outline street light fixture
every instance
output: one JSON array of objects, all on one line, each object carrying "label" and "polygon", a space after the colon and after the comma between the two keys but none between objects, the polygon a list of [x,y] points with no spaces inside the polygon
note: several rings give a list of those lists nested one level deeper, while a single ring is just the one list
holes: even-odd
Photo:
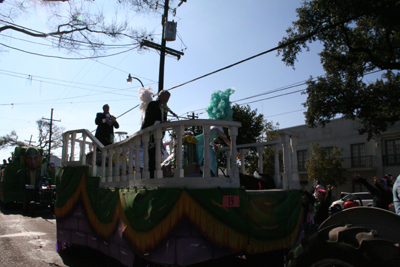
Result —
[{"label": "street light fixture", "polygon": [[129,74],[127,80],[128,83],[132,83],[132,79],[135,79],[138,80],[141,84],[143,88],[144,86],[141,80],[135,77],[132,77],[131,74]]}]

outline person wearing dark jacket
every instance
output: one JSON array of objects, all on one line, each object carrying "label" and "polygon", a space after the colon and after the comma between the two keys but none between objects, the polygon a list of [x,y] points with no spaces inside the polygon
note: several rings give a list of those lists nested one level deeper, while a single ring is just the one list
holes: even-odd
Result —
[{"label": "person wearing dark jacket", "polygon": [[98,125],[96,130],[95,137],[105,146],[109,145],[113,143],[114,143],[114,126],[117,130],[119,127],[119,125],[115,117],[111,115],[110,114],[109,112],[110,108],[108,104],[103,105],[103,113],[97,113],[95,120],[95,124]]},{"label": "person wearing dark jacket", "polygon": [[369,183],[366,179],[361,177],[360,175],[356,175],[357,179],[356,180],[360,181],[368,190],[373,196],[374,194],[373,205],[375,207],[381,208],[387,210],[388,210],[389,206],[393,201],[393,195],[391,189],[391,185],[387,185],[388,181],[387,178],[385,183],[385,177],[378,179],[375,175],[374,180],[374,186]]},{"label": "person wearing dark jacket", "polygon": [[[151,101],[148,105],[146,109],[144,118],[141,129],[144,129],[153,125],[167,121],[167,112],[169,111],[167,105],[171,94],[167,91],[161,91],[157,100],[155,101]],[[154,178],[155,164],[155,156],[156,150],[153,136],[150,137],[150,142],[148,150],[149,158],[149,166],[150,178]]]}]

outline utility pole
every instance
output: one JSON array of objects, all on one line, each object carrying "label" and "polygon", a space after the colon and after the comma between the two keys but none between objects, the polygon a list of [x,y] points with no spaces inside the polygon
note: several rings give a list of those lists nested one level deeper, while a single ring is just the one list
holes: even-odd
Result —
[{"label": "utility pole", "polygon": [[164,83],[164,76],[165,56],[165,49],[166,45],[165,32],[166,22],[168,21],[169,1],[170,0],[165,0],[164,13],[164,15],[162,17],[162,23],[161,21],[162,27],[162,34],[161,51],[160,58],[159,77],[159,84],[158,91],[159,93],[162,89],[163,91]]},{"label": "utility pole", "polygon": [[[191,116],[190,114],[188,115],[186,116],[191,120],[197,119],[198,117],[193,111]],[[194,135],[196,135],[198,127],[196,126],[192,126],[192,130]]]},{"label": "utility pole", "polygon": [[32,145],[31,144],[31,143],[35,143],[37,141],[32,141],[32,134],[29,141],[27,140],[24,141],[29,142],[28,146]]},{"label": "utility pole", "polygon": [[[161,23],[162,27],[162,38],[161,45],[151,42],[147,40],[143,40],[140,45],[149,47],[160,51],[160,60],[159,73],[158,92],[162,91],[164,88],[164,75],[165,57],[165,53],[170,54],[177,57],[179,61],[180,57],[180,56],[184,55],[184,53],[179,51],[174,50],[170,48],[166,47],[166,42],[167,40],[165,36],[166,29],[166,25],[168,21],[169,1],[170,0],[165,0],[164,9],[164,13],[162,17]],[[186,2],[186,0],[180,2],[179,6],[184,2]]]},{"label": "utility pole", "polygon": [[49,151],[48,153],[50,157],[51,149],[51,145],[52,129],[52,125],[53,121],[56,121],[61,122],[61,120],[53,120],[53,110],[54,110],[52,107],[51,112],[51,117],[50,119],[42,117],[42,119],[46,120],[50,120],[50,128],[49,143]]}]

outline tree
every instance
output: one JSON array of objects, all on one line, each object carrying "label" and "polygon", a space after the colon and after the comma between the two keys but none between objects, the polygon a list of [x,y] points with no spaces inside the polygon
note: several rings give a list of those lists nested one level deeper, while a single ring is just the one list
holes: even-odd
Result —
[{"label": "tree", "polygon": [[[49,146],[50,128],[50,122],[46,120],[40,120],[36,121],[38,129],[38,147],[45,149]],[[52,124],[52,132],[51,145],[52,149],[56,149],[62,146],[62,134],[64,130],[63,126],[61,128],[56,125]]]},{"label": "tree", "polygon": [[260,142],[262,139],[262,133],[266,126],[264,120],[263,114],[257,114],[257,109],[251,110],[249,105],[244,106],[234,105],[232,106],[233,114],[233,121],[237,121],[241,122],[242,126],[238,130],[237,145]]},{"label": "tree", "polygon": [[[143,14],[152,13],[162,14],[162,8],[157,8],[159,1],[151,0],[119,0],[113,7],[115,12],[113,17],[104,13],[112,10],[101,10],[91,7],[91,1],[72,0],[66,1],[61,1],[41,0],[43,1],[31,0],[22,1],[16,0],[9,0],[1,4],[0,21],[4,26],[0,26],[0,32],[15,31],[34,37],[43,38],[52,37],[53,44],[58,47],[72,51],[83,48],[90,48],[93,52],[98,53],[110,48],[114,49],[119,46],[114,45],[109,46],[104,44],[104,39],[110,39],[115,41],[119,41],[128,39],[131,43],[129,46],[123,45],[119,47],[128,51],[140,47],[140,40],[153,37],[144,30],[140,30],[129,27],[129,23],[130,19],[129,14],[124,14],[125,19],[121,20],[118,16],[118,9],[125,7],[133,13],[139,13]],[[30,16],[32,12],[38,10],[41,15],[46,14],[48,22],[49,32],[43,32],[15,23],[15,21],[20,15]],[[104,1],[103,6],[107,6],[113,5],[112,1]],[[97,5],[100,1],[95,0]]]},{"label": "tree", "polygon": [[11,146],[22,146],[26,145],[24,142],[18,141],[18,137],[16,132],[14,131],[10,132],[12,133],[0,137],[0,150]]},{"label": "tree", "polygon": [[[279,50],[278,54],[282,54],[282,60],[289,66],[293,67],[298,55],[304,47],[308,52],[309,48],[308,43],[319,41],[323,44],[323,51],[319,54],[326,75],[315,80],[311,77],[307,83],[307,100],[303,104],[307,109],[306,114],[306,123],[313,127],[318,124],[323,126],[338,115],[347,119],[358,120],[363,124],[359,130],[359,134],[368,133],[368,140],[375,134],[385,131],[387,127],[400,120],[400,76],[398,72],[400,65],[400,2],[393,0],[337,0],[331,1],[321,0],[304,1],[304,4],[296,10],[299,18],[287,32],[289,37],[284,37],[280,43],[283,47]],[[381,78],[368,84],[363,81],[364,76],[371,72],[380,70],[385,71]]]},{"label": "tree", "polygon": [[346,179],[343,175],[341,165],[342,160],[340,159],[342,148],[338,148],[334,145],[332,152],[328,154],[326,148],[320,147],[318,143],[311,143],[312,150],[312,154],[306,161],[305,167],[306,167],[309,180],[319,180],[321,184],[330,184],[336,187],[345,184]]},{"label": "tree", "polygon": [[[271,122],[266,121],[263,114],[257,114],[257,109],[251,110],[249,105],[244,106],[234,105],[232,106],[233,114],[233,121],[239,121],[242,125],[238,130],[237,145],[255,143],[273,139],[276,138],[276,133],[277,127]],[[247,150],[245,161],[246,169],[246,173],[253,174],[258,168],[258,157],[257,150],[252,148]],[[274,154],[272,148],[268,147],[263,149],[264,156],[263,161],[264,172],[273,175],[274,173]],[[219,167],[226,166],[226,158],[224,154],[218,160]],[[221,140],[217,143],[223,144],[225,143]],[[264,133],[266,137],[262,137]]]}]

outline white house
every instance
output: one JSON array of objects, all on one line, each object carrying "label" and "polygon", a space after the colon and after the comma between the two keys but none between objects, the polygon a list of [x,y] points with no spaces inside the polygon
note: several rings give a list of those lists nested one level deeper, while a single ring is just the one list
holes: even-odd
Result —
[{"label": "white house", "polygon": [[353,180],[353,174],[358,173],[372,183],[374,176],[381,177],[389,172],[396,178],[400,173],[400,123],[390,126],[387,131],[378,135],[374,136],[369,140],[367,140],[367,134],[360,135],[358,129],[361,124],[356,121],[341,119],[335,119],[323,127],[311,128],[307,125],[297,126],[283,129],[283,130],[292,132],[297,135],[297,143],[295,149],[297,154],[298,168],[300,183],[303,188],[310,189],[313,185],[313,181],[308,181],[308,176],[305,167],[305,161],[311,154],[311,144],[316,142],[321,146],[331,150],[334,146],[342,148],[342,166],[345,170],[344,174],[347,179],[346,184],[336,189],[333,193],[337,199],[341,191],[356,192],[363,191],[367,191],[365,187]]}]

